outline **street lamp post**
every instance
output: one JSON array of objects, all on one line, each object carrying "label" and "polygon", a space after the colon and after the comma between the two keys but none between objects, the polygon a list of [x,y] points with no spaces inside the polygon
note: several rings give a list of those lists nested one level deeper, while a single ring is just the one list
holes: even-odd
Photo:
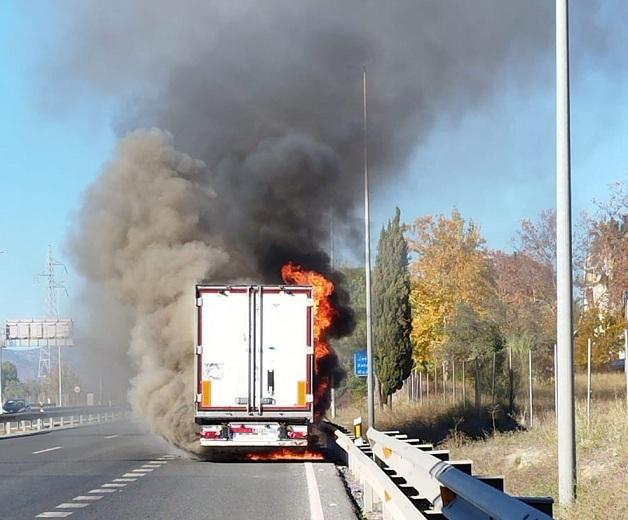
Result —
[{"label": "street lamp post", "polygon": [[366,67],[363,67],[363,157],[364,179],[364,214],[365,236],[365,283],[366,305],[366,332],[367,354],[367,403],[368,427],[375,427],[374,387],[374,369],[372,343],[372,328],[371,277],[370,240],[370,219],[369,196],[368,171],[368,152],[367,148],[368,130],[367,107],[367,76]]},{"label": "street lamp post", "polygon": [[570,142],[569,100],[569,61],[568,20],[568,0],[556,0],[556,119],[557,200],[556,211],[557,286],[557,373],[559,377],[557,397],[558,471],[559,501],[561,505],[569,505],[574,501],[576,488],[575,453],[574,380],[573,366],[572,307],[572,262],[571,215]]}]

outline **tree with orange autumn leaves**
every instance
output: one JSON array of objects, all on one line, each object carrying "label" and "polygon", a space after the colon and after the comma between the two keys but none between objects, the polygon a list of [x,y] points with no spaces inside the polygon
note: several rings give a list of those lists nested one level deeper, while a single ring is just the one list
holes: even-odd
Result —
[{"label": "tree with orange autumn leaves", "polygon": [[466,304],[483,316],[496,298],[495,286],[490,267],[488,253],[478,227],[472,222],[467,222],[456,209],[449,218],[444,215],[419,217],[410,227],[408,241],[411,258],[410,270],[412,282],[411,298],[412,312],[412,337],[415,363],[426,364],[438,358],[446,339],[445,329],[448,323],[452,320],[458,304]]}]

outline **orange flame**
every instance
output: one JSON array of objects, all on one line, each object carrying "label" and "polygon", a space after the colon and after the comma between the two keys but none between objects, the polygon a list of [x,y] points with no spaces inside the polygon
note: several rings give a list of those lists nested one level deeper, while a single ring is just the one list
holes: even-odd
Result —
[{"label": "orange flame", "polygon": [[335,288],[333,283],[318,272],[307,270],[301,266],[290,262],[283,266],[281,272],[284,282],[288,284],[309,285],[313,286],[314,306],[314,356],[315,360],[314,367],[315,377],[314,400],[315,415],[318,421],[329,404],[329,394],[332,382],[331,375],[323,370],[326,358],[334,355],[329,343],[328,334],[330,328],[338,314],[331,301]]},{"label": "orange flame", "polygon": [[279,448],[270,452],[262,453],[252,453],[247,455],[247,459],[251,461],[269,461],[273,460],[277,461],[286,460],[324,460],[324,456],[322,453],[314,451],[308,449],[303,452],[294,451],[290,448],[284,448]]}]

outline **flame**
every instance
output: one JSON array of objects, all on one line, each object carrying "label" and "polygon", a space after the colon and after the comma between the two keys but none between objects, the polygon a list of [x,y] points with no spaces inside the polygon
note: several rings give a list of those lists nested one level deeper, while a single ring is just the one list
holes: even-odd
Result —
[{"label": "flame", "polygon": [[315,360],[314,367],[315,376],[314,405],[316,419],[319,420],[328,406],[331,387],[331,375],[323,370],[326,359],[334,355],[328,339],[329,330],[338,314],[331,301],[331,297],[335,290],[334,284],[321,274],[315,271],[307,270],[301,266],[290,262],[283,266],[281,272],[284,282],[288,284],[309,285],[313,286],[314,306],[314,356]]},{"label": "flame", "polygon": [[284,447],[265,453],[251,453],[247,455],[247,459],[251,461],[268,461],[275,460],[273,461],[290,460],[324,460],[324,456],[322,453],[308,449],[303,452],[293,451],[293,449]]}]

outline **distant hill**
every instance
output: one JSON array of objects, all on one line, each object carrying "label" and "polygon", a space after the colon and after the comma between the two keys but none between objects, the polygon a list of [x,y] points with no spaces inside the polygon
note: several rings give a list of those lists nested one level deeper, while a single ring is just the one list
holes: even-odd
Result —
[{"label": "distant hill", "polygon": [[3,348],[2,357],[3,361],[8,361],[12,363],[17,367],[18,377],[22,382],[37,377],[39,358],[39,349],[27,350],[15,350],[7,348]]}]

